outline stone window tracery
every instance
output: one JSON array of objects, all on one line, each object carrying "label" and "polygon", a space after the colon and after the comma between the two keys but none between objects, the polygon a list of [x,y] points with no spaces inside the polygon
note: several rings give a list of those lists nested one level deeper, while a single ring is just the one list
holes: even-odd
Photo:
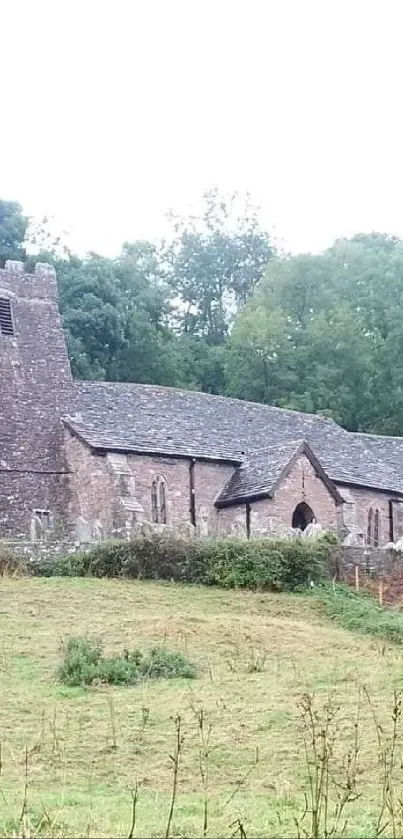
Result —
[{"label": "stone window tracery", "polygon": [[379,546],[380,536],[380,517],[379,510],[377,509],[375,510],[374,521],[374,531],[373,542],[374,546]]},{"label": "stone window tracery", "polygon": [[152,482],[151,489],[151,517],[153,523],[166,524],[167,522],[167,505],[166,501],[167,497],[167,489],[165,480],[162,476],[157,475]]},{"label": "stone window tracery", "polygon": [[380,543],[380,513],[378,508],[374,510],[371,506],[368,512],[367,529],[367,544],[377,547]]},{"label": "stone window tracery", "polygon": [[370,545],[372,544],[373,532],[373,519],[374,515],[373,508],[371,507],[368,512],[367,527],[367,544]]}]

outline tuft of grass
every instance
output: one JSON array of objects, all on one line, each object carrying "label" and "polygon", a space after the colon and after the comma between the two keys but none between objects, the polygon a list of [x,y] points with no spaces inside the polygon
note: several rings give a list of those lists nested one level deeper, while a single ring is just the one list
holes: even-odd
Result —
[{"label": "tuft of grass", "polygon": [[347,630],[373,636],[378,639],[403,645],[403,613],[396,610],[378,605],[370,594],[355,592],[345,585],[339,584],[334,586],[327,585],[319,587],[313,591],[321,612],[337,624]]},{"label": "tuft of grass", "polygon": [[96,642],[84,637],[71,637],[67,643],[64,660],[59,669],[58,675],[61,682],[70,687],[75,687],[100,683],[125,686],[133,685],[145,679],[181,678],[195,678],[196,674],[194,666],[179,652],[170,652],[162,647],[156,647],[146,654],[137,649],[131,650],[124,649],[120,655],[111,657],[103,657],[102,652],[102,647]]}]

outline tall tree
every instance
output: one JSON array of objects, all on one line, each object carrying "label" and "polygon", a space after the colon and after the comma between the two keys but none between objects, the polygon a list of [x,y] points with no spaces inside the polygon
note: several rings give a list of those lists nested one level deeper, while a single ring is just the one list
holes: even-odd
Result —
[{"label": "tall tree", "polygon": [[226,340],[233,319],[240,306],[244,303],[262,277],[265,267],[274,254],[274,248],[268,234],[260,228],[257,211],[251,204],[248,196],[243,203],[236,193],[225,198],[214,189],[204,193],[200,214],[182,218],[170,215],[174,225],[175,237],[171,246],[167,249],[166,258],[170,273],[171,283],[179,302],[176,321],[178,330],[184,338],[182,344],[186,351],[186,367],[194,387],[218,393],[224,388],[223,354],[221,350]]},{"label": "tall tree", "polygon": [[328,414],[351,430],[368,430],[403,433],[403,342],[401,325],[403,321],[403,245],[399,240],[378,234],[360,235],[349,241],[340,240],[322,255],[297,257],[270,262],[264,278],[234,324],[226,352],[226,372],[227,392],[233,395],[272,401],[279,405]]},{"label": "tall tree", "polygon": [[24,245],[29,221],[28,217],[24,216],[21,205],[17,202],[11,201],[0,200],[0,265],[4,265],[5,260],[24,260],[26,253]]}]

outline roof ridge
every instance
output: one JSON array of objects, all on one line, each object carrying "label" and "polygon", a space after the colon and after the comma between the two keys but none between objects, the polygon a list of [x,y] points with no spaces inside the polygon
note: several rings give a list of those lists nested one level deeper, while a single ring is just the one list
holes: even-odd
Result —
[{"label": "roof ridge", "polygon": [[403,436],[395,435],[391,435],[377,434],[370,432],[347,432],[356,437],[362,437],[364,438],[369,437],[377,439],[386,440],[397,440],[403,442]]},{"label": "roof ridge", "polygon": [[344,431],[347,431],[332,419],[328,417],[324,417],[319,414],[279,406],[220,394],[212,394],[201,391],[169,386],[135,382],[117,382],[101,380],[75,380],[73,385],[108,386],[131,388],[137,387],[147,389],[152,389],[167,393],[179,393],[185,395],[194,395],[217,400],[223,400],[228,403],[234,403],[247,405],[255,407],[262,407],[273,411],[306,417],[311,417],[322,422]]},{"label": "roof ridge", "polygon": [[259,447],[252,449],[247,448],[245,451],[245,458],[250,454],[257,454],[263,452],[269,452],[272,450],[288,447],[293,447],[296,449],[300,446],[304,444],[310,447],[309,442],[305,438],[301,437],[291,440],[287,440],[267,446]]}]

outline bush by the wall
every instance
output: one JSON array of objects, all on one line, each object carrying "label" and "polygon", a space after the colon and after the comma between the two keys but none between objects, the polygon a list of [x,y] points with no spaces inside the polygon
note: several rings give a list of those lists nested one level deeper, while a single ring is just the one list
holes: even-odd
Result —
[{"label": "bush by the wall", "polygon": [[119,577],[142,579],[156,579],[221,586],[227,588],[238,587],[278,590],[291,590],[307,584],[309,580],[319,580],[323,574],[335,541],[334,537],[325,537],[313,540],[295,539],[247,539],[233,538],[187,539],[176,536],[154,533],[134,537],[129,541],[102,542],[86,553],[81,553],[55,560],[52,567],[52,575],[72,576]]},{"label": "bush by the wall", "polygon": [[164,648],[154,648],[148,653],[143,653],[138,650],[124,650],[120,655],[112,657],[104,657],[100,645],[86,638],[78,637],[69,638],[66,648],[64,660],[59,669],[58,675],[61,682],[69,686],[83,686],[98,683],[106,683],[114,685],[133,685],[145,679],[173,678],[177,677],[188,678],[193,678],[197,675],[194,666],[179,652],[170,652]]},{"label": "bush by the wall", "polygon": [[86,558],[86,554],[82,551],[62,556],[36,558],[31,561],[29,567],[29,571],[35,576],[47,577],[58,576],[75,576],[79,577],[84,576],[88,573]]}]

